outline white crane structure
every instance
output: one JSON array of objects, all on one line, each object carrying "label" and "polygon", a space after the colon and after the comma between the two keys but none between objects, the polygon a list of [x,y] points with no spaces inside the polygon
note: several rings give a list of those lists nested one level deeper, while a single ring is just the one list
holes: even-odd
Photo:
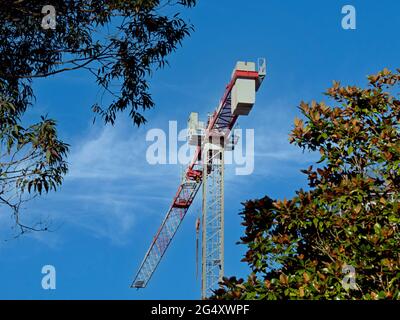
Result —
[{"label": "white crane structure", "polygon": [[132,284],[132,288],[142,288],[146,286],[161,260],[183,220],[200,188],[202,185],[202,212],[201,227],[202,231],[201,250],[201,284],[201,297],[204,299],[212,295],[214,289],[218,289],[218,285],[224,274],[224,152],[232,147],[231,141],[235,141],[232,130],[239,116],[248,116],[255,103],[256,94],[266,75],[266,59],[258,59],[258,69],[255,62],[238,62],[232,74],[231,79],[217,108],[209,118],[206,124],[199,121],[198,114],[194,112],[190,114],[188,126],[188,143],[196,147],[194,158],[186,169],[182,180],[164,219],[149,248],[141,264]]}]

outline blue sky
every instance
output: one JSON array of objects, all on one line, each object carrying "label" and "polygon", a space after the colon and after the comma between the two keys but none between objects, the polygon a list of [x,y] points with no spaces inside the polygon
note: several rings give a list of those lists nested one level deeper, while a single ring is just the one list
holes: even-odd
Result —
[{"label": "blue sky", "polygon": [[[99,92],[92,79],[81,71],[34,82],[37,100],[29,115],[33,119],[44,113],[58,120],[61,137],[71,145],[70,172],[59,192],[42,197],[28,204],[25,209],[25,219],[51,219],[55,232],[28,235],[5,243],[11,222],[6,208],[0,208],[0,299],[198,299],[200,294],[200,285],[195,276],[195,221],[200,212],[200,203],[197,199],[147,288],[139,291],[129,288],[132,278],[164,216],[179,183],[180,166],[176,165],[150,166],[146,161],[146,132],[153,128],[167,129],[169,120],[176,120],[180,129],[184,129],[189,112],[198,111],[203,118],[214,109],[222,95],[236,60],[255,60],[260,56],[268,59],[268,75],[257,97],[256,105],[250,115],[239,119],[240,129],[255,129],[255,172],[249,176],[235,176],[228,170],[225,193],[226,211],[226,275],[246,276],[249,268],[240,261],[246,248],[235,244],[243,233],[239,214],[241,201],[266,195],[275,198],[291,197],[298,188],[307,186],[300,170],[317,158],[288,144],[288,135],[295,117],[300,115],[297,108],[301,100],[324,99],[322,93],[335,79],[347,84],[366,85],[365,76],[386,67],[393,69],[399,67],[400,42],[398,36],[400,3],[394,0],[368,1],[284,1],[274,0],[228,1],[199,0],[199,5],[185,14],[195,26],[195,32],[170,59],[170,66],[154,75],[151,88],[157,108],[145,114],[150,122],[137,130],[122,117],[115,128],[92,124],[93,115],[89,109]],[[48,264],[55,265],[57,272],[57,290],[44,291],[41,287],[41,267]],[[348,3],[357,8],[357,30],[341,29],[341,8]]]}]

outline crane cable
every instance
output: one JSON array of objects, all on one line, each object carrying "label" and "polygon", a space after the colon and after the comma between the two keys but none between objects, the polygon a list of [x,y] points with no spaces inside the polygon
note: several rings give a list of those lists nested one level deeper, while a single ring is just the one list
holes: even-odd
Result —
[{"label": "crane cable", "polygon": [[196,280],[198,280],[199,266],[199,238],[200,222],[200,218],[197,218],[196,223]]}]

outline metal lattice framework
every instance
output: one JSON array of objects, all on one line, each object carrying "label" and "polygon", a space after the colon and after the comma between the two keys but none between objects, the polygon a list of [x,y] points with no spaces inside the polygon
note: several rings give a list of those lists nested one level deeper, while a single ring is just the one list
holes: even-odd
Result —
[{"label": "metal lattice framework", "polygon": [[133,283],[131,287],[140,288],[144,288],[147,284],[162,258],[179,227],[196,195],[201,185],[201,181],[191,180],[188,179],[182,183],[174,200],[159,230],[154,238],[152,243],[141,265]]},{"label": "metal lattice framework", "polygon": [[[219,281],[223,275],[224,219],[224,185],[223,181],[224,171],[224,143],[229,140],[230,133],[238,118],[237,114],[232,116],[231,105],[232,89],[238,79],[251,79],[256,81],[256,91],[260,86],[266,74],[266,65],[264,58],[260,65],[259,71],[248,71],[236,70],[226,88],[225,92],[217,109],[210,118],[205,132],[204,141],[212,142],[213,148],[209,154],[210,144],[204,143],[198,146],[193,159],[187,168],[181,183],[164,220],[154,238],[141,264],[132,284],[132,288],[145,288],[165,253],[199,190],[204,180],[203,193],[202,270],[202,297],[204,298],[210,295],[213,289],[216,289]],[[222,141],[222,145],[214,142],[214,137],[218,137],[218,141]]]},{"label": "metal lattice framework", "polygon": [[221,280],[224,274],[224,146],[223,141],[214,141],[213,143],[209,143],[205,146],[204,151],[205,164],[203,170],[203,208],[202,251],[202,277],[201,294],[203,299],[213,294],[212,290],[218,287],[218,284]]}]

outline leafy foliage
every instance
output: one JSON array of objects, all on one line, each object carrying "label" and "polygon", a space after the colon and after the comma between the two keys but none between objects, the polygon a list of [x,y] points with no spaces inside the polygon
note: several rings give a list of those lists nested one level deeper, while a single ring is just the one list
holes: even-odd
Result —
[{"label": "leafy foliage", "polygon": [[9,206],[12,210],[13,217],[20,233],[28,231],[41,231],[48,228],[41,223],[31,226],[26,225],[21,221],[20,212],[21,205],[37,195],[57,189],[67,171],[67,165],[64,159],[68,151],[68,145],[57,139],[56,124],[54,120],[42,118],[40,122],[25,128],[20,125],[15,106],[7,100],[0,99],[0,196],[0,204]]},{"label": "leafy foliage", "polygon": [[46,77],[63,72],[81,69],[86,69],[93,75],[97,83],[112,100],[111,104],[104,108],[99,101],[93,105],[93,110],[101,116],[106,123],[114,124],[117,113],[127,110],[134,123],[138,126],[146,121],[140,111],[154,106],[149,90],[148,77],[153,69],[163,67],[169,54],[173,52],[192,29],[178,14],[167,15],[175,5],[182,8],[195,6],[196,0],[90,0],[73,0],[66,1],[50,0],[45,3],[56,8],[56,30],[44,30],[41,25],[44,16],[41,12],[43,4],[36,1],[1,0],[0,4],[2,8],[0,15],[0,78],[6,82],[1,94],[15,98],[15,104],[19,111],[24,112],[33,94],[30,81],[35,78]]},{"label": "leafy foliage", "polygon": [[[37,78],[47,78],[62,73],[80,69],[88,72],[103,91],[100,101],[95,101],[91,109],[107,123],[114,124],[119,113],[128,111],[133,124],[139,126],[146,121],[142,113],[155,105],[150,95],[149,80],[153,71],[165,66],[168,55],[174,52],[193,28],[177,12],[195,5],[197,0],[49,0],[44,4],[54,6],[56,10],[56,30],[42,28],[42,21],[45,15],[41,12],[44,5],[41,1],[17,0],[0,0],[1,9],[0,14],[0,205],[8,205],[12,210],[15,221],[21,232],[46,229],[39,226],[28,226],[22,223],[20,217],[20,207],[22,203],[44,192],[56,189],[62,182],[62,177],[67,173],[67,164],[65,160],[69,146],[57,138],[56,121],[43,117],[39,123],[27,126],[21,120],[24,114],[34,101],[32,81]],[[106,105],[102,101],[108,101]]]},{"label": "leafy foliage", "polygon": [[[308,176],[309,190],[298,190],[294,199],[273,201],[267,197],[262,199],[246,202],[242,213],[246,230],[240,242],[248,247],[244,261],[250,265],[252,272],[248,279],[225,278],[221,289],[216,292],[216,298],[225,299],[400,299],[400,235],[399,231],[400,215],[400,126],[400,102],[399,97],[400,69],[393,73],[386,69],[381,72],[369,77],[369,87],[365,89],[353,86],[343,87],[336,81],[326,94],[333,99],[335,106],[331,107],[323,103],[301,103],[300,109],[305,119],[296,119],[294,128],[291,134],[291,142],[304,149],[320,152],[321,158],[317,166],[303,171]],[[342,286],[342,280],[346,280],[345,266],[352,266],[355,270],[355,284],[353,288]]]}]

